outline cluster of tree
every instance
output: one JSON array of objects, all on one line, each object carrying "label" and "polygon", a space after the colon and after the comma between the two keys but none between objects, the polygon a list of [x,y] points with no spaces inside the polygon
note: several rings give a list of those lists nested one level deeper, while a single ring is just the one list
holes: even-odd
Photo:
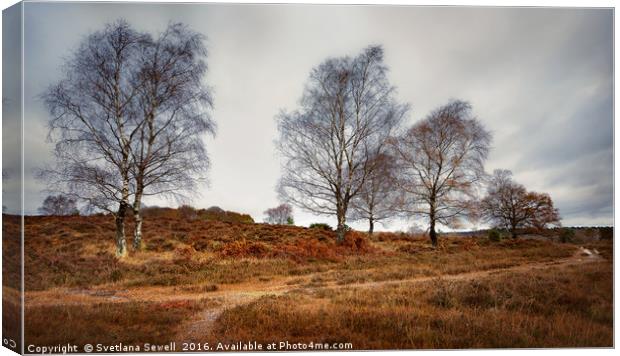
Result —
[{"label": "cluster of tree", "polygon": [[206,209],[200,209],[184,204],[175,209],[176,208],[154,206],[144,207],[141,210],[141,216],[145,218],[154,219],[159,219],[163,218],[170,219],[196,220],[207,221],[215,221],[237,223],[254,223],[253,219],[249,214],[245,214],[232,211],[227,211],[217,206],[212,206]]},{"label": "cluster of tree", "polygon": [[482,200],[480,204],[480,208],[483,218],[488,222],[496,226],[504,228],[512,233],[512,237],[517,237],[517,233],[518,229],[528,228],[543,229],[550,226],[560,226],[560,219],[558,210],[555,208],[551,197],[547,194],[527,191],[523,185],[517,183],[512,180],[512,173],[508,170],[495,170],[489,184],[487,195]]},{"label": "cluster of tree", "polygon": [[277,142],[278,148],[285,161],[282,166],[283,174],[278,185],[280,195],[283,200],[317,214],[335,215],[337,219],[337,234],[339,242],[344,240],[346,218],[354,198],[360,194],[373,171],[381,165],[381,157],[387,149],[388,140],[402,121],[409,107],[396,102],[394,87],[389,84],[386,67],[383,61],[383,48],[373,45],[356,57],[330,58],[312,70],[300,102],[301,109],[291,112],[282,112],[277,119],[279,138]]},{"label": "cluster of tree", "polygon": [[[210,92],[203,80],[207,70],[204,36],[181,24],[171,24],[156,37],[135,30],[126,21],[118,21],[86,37],[65,63],[63,78],[44,93],[43,97],[51,115],[49,127],[57,164],[40,172],[52,190],[64,192],[63,199],[86,202],[86,208],[109,212],[116,221],[116,248],[118,256],[126,256],[125,217],[131,211],[135,217],[134,248],[139,249],[142,243],[142,199],[155,194],[184,201],[196,188],[210,164],[202,136],[215,133],[215,124],[209,114],[212,103]],[[448,102],[408,129],[401,128],[410,106],[396,101],[396,88],[389,83],[382,46],[370,46],[355,57],[329,58],[311,71],[298,110],[279,114],[277,121],[279,134],[278,149],[284,158],[283,173],[277,188],[283,200],[313,213],[335,215],[338,241],[344,240],[347,219],[368,221],[371,234],[375,224],[397,216],[420,216],[428,220],[428,231],[433,244],[437,243],[436,225],[458,226],[462,220],[479,214],[477,194],[485,178],[484,163],[488,155],[491,136],[473,114],[469,103],[458,100]],[[549,196],[530,192],[505,177],[495,177],[480,210],[488,221],[516,229],[524,225],[543,226],[559,219]],[[267,222],[277,224],[292,223],[292,206],[284,204],[265,212]],[[66,212],[54,205],[70,205],[57,196],[45,204],[43,212],[57,214]],[[191,217],[198,211],[183,206],[179,211]]]},{"label": "cluster of tree", "polygon": [[[336,216],[338,240],[343,241],[347,219],[369,221],[369,233],[373,232],[374,224],[398,216],[424,218],[428,223],[428,232],[433,245],[437,244],[436,224],[452,227],[459,227],[465,219],[478,217],[480,201],[478,193],[484,185],[486,176],[484,166],[490,149],[491,135],[474,115],[470,104],[460,100],[453,100],[433,111],[424,119],[402,131],[401,126],[410,106],[396,102],[394,87],[389,84],[381,46],[370,46],[355,58],[345,57],[328,59],[312,70],[300,102],[300,108],[292,112],[283,112],[277,118],[279,135],[278,148],[284,159],[278,190],[282,199],[313,213]],[[543,225],[554,219],[544,205],[553,205],[548,195],[528,194],[529,203],[537,206],[535,216],[528,218],[527,223]]]},{"label": "cluster of tree", "polygon": [[254,219],[248,214],[245,214],[232,211],[227,211],[217,206],[213,206],[206,209],[202,209],[198,211],[200,218],[209,221],[219,221],[239,223],[254,223]]},{"label": "cluster of tree", "polygon": [[47,197],[43,202],[42,206],[38,209],[39,213],[43,215],[58,216],[79,215],[79,211],[77,205],[76,200],[61,194],[57,195],[51,195]]},{"label": "cluster of tree", "polygon": [[294,223],[292,206],[288,204],[281,204],[274,208],[267,209],[264,213],[266,216],[265,221],[270,224],[277,224],[282,225],[286,224],[289,225],[293,225]]},{"label": "cluster of tree", "polygon": [[116,223],[116,252],[119,257],[127,254],[124,224],[127,212],[132,210],[135,218],[134,247],[140,249],[142,242],[142,229],[141,202],[145,196],[158,195],[183,200],[196,188],[209,164],[203,138],[206,133],[214,134],[215,124],[209,113],[212,104],[210,90],[203,82],[207,69],[204,36],[181,24],[171,24],[157,36],[135,30],[126,22],[121,20],[87,36],[65,62],[62,79],[47,90],[43,97],[51,115],[49,127],[57,164],[42,171],[41,175],[50,185],[50,190],[64,192],[72,199],[86,203],[87,208],[112,213]]}]

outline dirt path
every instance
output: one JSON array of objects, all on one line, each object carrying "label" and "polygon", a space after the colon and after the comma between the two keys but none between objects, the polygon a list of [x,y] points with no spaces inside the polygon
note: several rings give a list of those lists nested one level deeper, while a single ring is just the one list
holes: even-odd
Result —
[{"label": "dirt path", "polygon": [[237,292],[230,293],[221,300],[220,306],[211,308],[206,308],[199,312],[191,319],[180,325],[174,339],[180,342],[199,342],[204,340],[206,333],[213,328],[218,317],[227,309],[233,308],[237,306],[253,302],[263,296],[270,295],[276,295],[285,294],[285,290],[279,291],[259,291]]},{"label": "dirt path", "polygon": [[265,295],[281,295],[291,291],[300,289],[311,290],[324,288],[331,289],[358,288],[375,288],[389,285],[414,284],[440,279],[446,281],[453,281],[472,280],[500,273],[510,272],[525,273],[529,271],[554,267],[565,267],[573,265],[603,261],[604,260],[599,254],[585,254],[579,249],[572,257],[554,261],[530,263],[511,267],[438,276],[426,276],[407,279],[365,282],[346,284],[328,283],[324,285],[313,287],[295,285],[272,289],[257,289],[250,291],[229,292],[219,306],[205,309],[179,327],[175,339],[184,342],[198,342],[204,339],[205,335],[213,328],[218,317],[226,310],[244,304],[250,303]]}]

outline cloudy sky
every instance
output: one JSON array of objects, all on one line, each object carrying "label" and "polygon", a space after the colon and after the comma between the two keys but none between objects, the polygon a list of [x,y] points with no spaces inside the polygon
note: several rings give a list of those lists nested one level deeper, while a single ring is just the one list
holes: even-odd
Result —
[{"label": "cloudy sky", "polygon": [[[60,78],[59,66],[84,36],[121,17],[127,20],[138,29],[155,33],[162,30],[170,21],[181,21],[208,37],[209,73],[206,80],[214,89],[215,106],[213,115],[218,125],[217,137],[206,139],[213,166],[209,173],[210,183],[192,203],[199,208],[217,205],[225,209],[248,213],[260,221],[264,210],[278,204],[275,186],[280,174],[280,163],[273,145],[276,134],[274,116],[282,109],[295,109],[309,71],[327,57],[349,55],[353,56],[369,44],[383,44],[391,81],[398,89],[398,98],[412,105],[408,126],[421,119],[431,110],[453,98],[470,100],[477,116],[494,133],[493,147],[486,167],[489,172],[497,168],[512,169],[516,180],[532,190],[550,193],[561,213],[564,225],[613,224],[613,11],[608,9],[511,8],[382,6],[141,4],[26,3],[24,20],[25,58],[25,212],[34,213],[44,197],[44,186],[33,178],[33,170],[51,159],[50,145],[45,142],[47,114],[37,96],[49,85]],[[329,217],[317,217],[295,210],[296,222],[303,225],[316,221],[335,222]],[[387,229],[404,229],[413,221],[396,221]],[[13,112],[5,107],[5,117]],[[152,201],[147,203],[163,205],[167,203]]]}]

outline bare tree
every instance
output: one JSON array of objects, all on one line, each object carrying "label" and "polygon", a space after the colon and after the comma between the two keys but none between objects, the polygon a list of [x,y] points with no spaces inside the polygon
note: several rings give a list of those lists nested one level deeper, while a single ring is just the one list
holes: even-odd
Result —
[{"label": "bare tree", "polygon": [[281,204],[274,208],[267,209],[264,213],[267,217],[266,217],[265,221],[270,224],[277,224],[282,225],[287,224],[292,221],[292,217],[293,211],[292,207],[288,204]]},{"label": "bare tree", "polygon": [[372,158],[374,162],[374,168],[367,177],[358,195],[354,197],[351,203],[351,218],[354,220],[367,220],[369,224],[368,234],[372,235],[375,223],[380,222],[384,222],[395,217],[397,214],[399,205],[401,201],[400,197],[401,193],[396,188],[396,176],[397,172],[394,157],[385,153],[381,153]]},{"label": "bare tree", "polygon": [[541,230],[550,225],[560,226],[558,210],[554,207],[553,202],[548,194],[542,194],[534,192],[528,192],[524,186],[513,181],[512,174],[509,170],[495,170],[489,185],[487,195],[481,202],[481,212],[483,217],[486,221],[497,225],[510,231],[513,238],[517,238],[517,230],[521,228],[525,228],[529,227]]},{"label": "bare tree", "polygon": [[144,36],[133,30],[126,22],[121,20],[107,26],[102,30],[89,35],[66,62],[64,68],[64,77],[42,95],[52,116],[49,122],[50,138],[55,144],[54,152],[57,159],[57,165],[41,172],[51,186],[61,191],[66,191],[70,197],[84,200],[93,208],[105,210],[114,215],[116,226],[116,252],[119,257],[127,255],[124,224],[131,194],[130,187],[131,143],[140,130],[135,113],[135,99],[141,84],[135,77],[135,63],[136,53],[140,52]]},{"label": "bare tree", "polygon": [[38,210],[40,214],[44,215],[61,216],[74,215],[78,215],[79,213],[75,199],[60,194],[58,195],[51,195],[47,197],[43,202],[42,206]]},{"label": "bare tree", "polygon": [[383,49],[379,46],[372,46],[363,50],[361,54],[354,58],[345,57],[328,59],[312,70],[303,94],[298,111],[281,113],[277,120],[279,133],[278,148],[284,160],[282,168],[283,175],[279,183],[279,191],[282,199],[312,213],[337,216],[337,239],[343,242],[346,229],[346,217],[350,202],[360,191],[366,179],[374,168],[372,157],[383,151],[387,138],[401,122],[408,107],[397,103],[394,98],[395,88],[388,83],[387,69],[383,62]]},{"label": "bare tree", "polygon": [[205,133],[215,134],[215,124],[207,111],[212,105],[210,90],[202,83],[207,70],[206,61],[207,51],[204,44],[204,36],[191,30],[182,24],[171,24],[156,40],[148,36],[138,58],[140,69],[136,81],[142,83],[137,98],[141,128],[132,145],[132,161],[131,172],[135,189],[133,211],[135,219],[134,248],[140,249],[142,245],[142,230],[141,201],[144,196],[155,195],[163,195],[181,200],[187,200],[183,193],[195,193],[195,188],[208,168],[209,162],[203,139]]},{"label": "bare tree", "polygon": [[466,217],[475,201],[477,190],[484,176],[484,163],[488,155],[491,135],[472,114],[470,104],[463,101],[452,101],[432,112],[427,118],[413,126],[401,136],[392,141],[400,171],[398,184],[403,193],[403,213],[420,216],[429,220],[429,233],[433,246],[437,245],[436,224],[457,227],[462,218]]}]

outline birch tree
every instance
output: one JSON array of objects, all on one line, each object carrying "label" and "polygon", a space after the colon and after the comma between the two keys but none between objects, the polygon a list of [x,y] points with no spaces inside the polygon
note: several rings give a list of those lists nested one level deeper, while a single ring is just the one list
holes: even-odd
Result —
[{"label": "birch tree", "polygon": [[51,195],[47,197],[43,202],[42,206],[38,210],[39,213],[43,215],[54,216],[60,216],[79,215],[79,211],[77,207],[75,199],[60,194],[58,195]]},{"label": "birch tree", "polygon": [[512,180],[512,173],[508,170],[495,170],[489,185],[486,197],[481,201],[481,211],[484,219],[488,222],[506,229],[511,232],[512,237],[516,239],[518,229],[525,228],[534,228],[540,230],[550,226],[560,226],[560,219],[558,210],[555,208],[551,198],[548,194],[532,192],[528,192],[524,186]]},{"label": "birch tree", "polygon": [[65,63],[61,80],[46,91],[43,97],[51,115],[49,123],[50,138],[55,144],[54,150],[57,164],[44,170],[42,174],[51,186],[66,192],[71,197],[86,201],[90,207],[106,211],[114,215],[116,230],[116,253],[120,258],[127,254],[124,224],[132,193],[130,189],[131,144],[141,127],[137,119],[135,100],[141,83],[135,76],[136,58],[144,39],[143,35],[135,31],[124,21],[118,21],[86,37]]},{"label": "birch tree", "polygon": [[491,135],[472,114],[470,103],[458,100],[454,100],[430,113],[425,119],[414,125],[403,134],[392,141],[394,150],[399,168],[398,185],[404,194],[401,211],[410,216],[419,216],[428,220],[430,237],[433,247],[437,245],[436,225],[440,224],[450,227],[458,226],[462,218],[466,217],[477,200],[477,193],[484,177],[484,163],[488,155],[491,139]]},{"label": "birch tree", "polygon": [[375,223],[384,222],[396,217],[398,213],[401,200],[401,194],[396,185],[397,169],[394,158],[391,154],[384,153],[376,156],[373,159],[375,167],[369,175],[359,193],[352,201],[351,218],[354,220],[364,220],[368,221],[369,227],[368,234],[373,235]]},{"label": "birch tree", "polygon": [[395,88],[389,84],[387,76],[388,70],[383,61],[383,49],[379,46],[372,46],[365,49],[356,58],[344,57],[327,59],[311,71],[302,96],[298,110],[290,112],[282,112],[277,119],[279,135],[277,145],[283,159],[282,174],[278,187],[282,199],[307,211],[317,214],[336,216],[337,222],[337,241],[344,241],[347,213],[352,199],[359,193],[375,166],[372,159],[385,148],[387,139],[400,124],[409,107],[398,103],[394,97]]},{"label": "birch tree", "polygon": [[283,225],[293,221],[293,211],[292,207],[288,204],[281,204],[276,207],[268,209],[264,213],[266,216],[265,222],[272,224],[276,224]]},{"label": "birch tree", "polygon": [[141,127],[132,145],[132,163],[131,170],[135,191],[132,207],[135,220],[133,247],[140,250],[142,243],[142,228],[141,203],[144,196],[161,195],[181,200],[187,200],[187,194],[195,193],[198,183],[204,180],[204,176],[209,166],[209,160],[203,139],[206,134],[215,134],[215,124],[209,113],[212,103],[210,89],[203,83],[207,68],[206,61],[207,53],[203,35],[193,31],[183,24],[172,24],[156,38],[147,37],[139,57],[139,69],[137,81],[142,84],[137,96],[138,116],[141,123]]}]

